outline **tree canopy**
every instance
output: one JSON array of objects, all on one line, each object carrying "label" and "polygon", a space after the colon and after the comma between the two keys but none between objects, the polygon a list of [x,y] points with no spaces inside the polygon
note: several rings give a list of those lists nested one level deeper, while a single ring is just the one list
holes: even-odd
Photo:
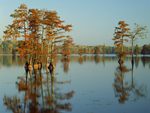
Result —
[{"label": "tree canopy", "polygon": [[[26,4],[21,4],[18,8],[14,10],[14,12],[10,15],[13,19],[12,24],[7,26],[5,31],[4,32],[4,37],[3,35],[4,40],[21,40],[21,42],[18,47],[17,49],[19,53],[22,57],[26,56],[28,54],[32,57],[37,57],[40,55],[46,55],[53,51],[55,46],[53,45],[55,45],[66,40],[68,36],[66,33],[71,31],[72,25],[68,24],[64,24],[66,23],[62,20],[61,20],[56,11],[43,10],[39,9],[29,9]],[[51,48],[49,47],[50,45],[51,47]]]}]

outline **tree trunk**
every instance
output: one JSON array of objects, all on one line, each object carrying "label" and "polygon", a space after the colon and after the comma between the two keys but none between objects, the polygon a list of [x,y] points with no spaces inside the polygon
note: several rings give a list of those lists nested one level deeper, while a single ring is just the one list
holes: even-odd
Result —
[{"label": "tree trunk", "polygon": [[133,43],[133,39],[132,37],[132,42],[130,43],[132,43],[131,47],[132,45],[131,49],[132,47],[132,51],[131,54],[132,56],[131,61],[133,65],[134,61],[133,57],[134,51],[134,47]]}]

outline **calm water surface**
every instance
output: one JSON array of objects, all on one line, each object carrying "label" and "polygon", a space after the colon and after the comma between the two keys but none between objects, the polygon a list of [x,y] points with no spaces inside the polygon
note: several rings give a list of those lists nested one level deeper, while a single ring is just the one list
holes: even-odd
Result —
[{"label": "calm water surface", "polygon": [[[45,70],[43,68],[42,73],[37,73],[39,79],[35,82],[30,77],[28,80],[28,84],[30,84],[28,90],[20,89],[18,85],[19,81],[24,81],[25,75],[24,66],[24,60],[19,58],[18,56],[14,57],[10,55],[1,55],[0,58],[0,113],[13,113],[14,109],[18,109],[20,113],[70,113],[150,113],[150,57],[137,57],[133,60],[135,61],[134,65],[131,65],[130,58],[126,58],[123,71],[119,71],[119,65],[115,56],[85,56],[81,57],[77,56],[72,56],[69,61],[64,61],[60,56],[58,59],[56,64],[56,68],[54,72],[54,78],[50,74],[46,74]],[[42,76],[42,78],[39,77]]]}]

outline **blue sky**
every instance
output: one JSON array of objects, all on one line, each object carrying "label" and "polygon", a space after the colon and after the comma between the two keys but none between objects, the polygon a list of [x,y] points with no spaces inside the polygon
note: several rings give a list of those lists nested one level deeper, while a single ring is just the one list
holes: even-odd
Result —
[{"label": "blue sky", "polygon": [[[134,24],[135,23],[149,27],[148,28],[149,31],[150,29],[150,0],[0,0],[0,36],[2,37],[5,26],[12,22],[10,21],[12,20],[10,16],[9,16],[21,3],[25,3],[30,8],[46,9],[51,10],[55,10],[57,11],[59,16],[68,24],[72,24],[73,25],[73,29],[71,33],[70,34],[73,38],[75,43],[79,44],[90,45],[98,45],[100,44],[113,45],[113,41],[111,39],[113,38],[113,34],[115,26],[117,26],[118,21],[123,20],[125,20],[131,27],[132,28]],[[136,44],[142,44],[146,43],[149,44],[150,42],[150,33],[148,33],[148,35],[146,39],[142,40],[137,40]]]}]

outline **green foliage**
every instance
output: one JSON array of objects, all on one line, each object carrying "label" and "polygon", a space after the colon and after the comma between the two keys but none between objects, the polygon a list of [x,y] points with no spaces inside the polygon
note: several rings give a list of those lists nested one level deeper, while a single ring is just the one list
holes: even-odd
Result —
[{"label": "green foliage", "polygon": [[141,54],[146,55],[146,54],[150,54],[150,44],[148,45],[143,45],[141,52]]},{"label": "green foliage", "polygon": [[135,26],[132,31],[129,32],[129,39],[130,37],[131,41],[134,41],[138,38],[145,38],[148,32],[147,27],[146,26],[142,26],[137,24],[135,24]]},{"label": "green foliage", "polygon": [[141,48],[136,44],[135,48],[134,49],[134,54],[137,55],[141,53]]}]

